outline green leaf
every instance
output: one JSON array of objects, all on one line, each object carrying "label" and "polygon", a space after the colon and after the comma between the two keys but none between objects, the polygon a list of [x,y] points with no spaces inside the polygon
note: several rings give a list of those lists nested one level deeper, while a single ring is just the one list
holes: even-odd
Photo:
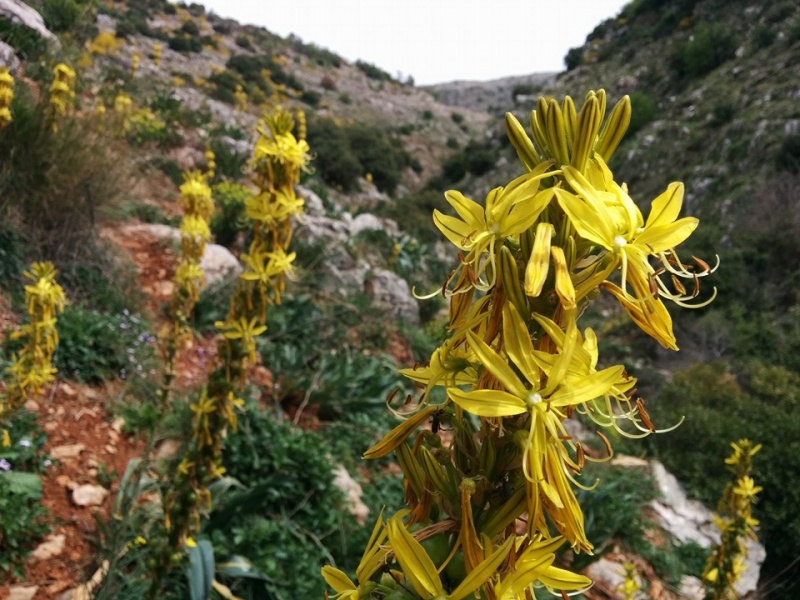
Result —
[{"label": "green leaf", "polygon": [[191,600],[207,600],[210,596],[214,579],[214,554],[213,547],[208,540],[198,540],[195,546],[188,547],[190,563],[187,573],[187,577],[190,589]]},{"label": "green leaf", "polygon": [[10,492],[16,494],[22,495],[29,499],[38,500],[41,498],[42,488],[41,478],[38,474],[13,471],[9,471],[0,474],[8,483]]}]

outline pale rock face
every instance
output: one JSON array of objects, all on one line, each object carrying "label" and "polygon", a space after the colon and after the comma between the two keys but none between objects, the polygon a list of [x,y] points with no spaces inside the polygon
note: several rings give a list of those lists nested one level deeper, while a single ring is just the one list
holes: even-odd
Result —
[{"label": "pale rock face", "polygon": [[394,272],[383,269],[374,269],[365,282],[365,290],[375,304],[386,307],[394,317],[408,324],[416,326],[420,325],[419,307],[417,301],[413,296],[408,283],[401,277]]},{"label": "pale rock face", "polygon": [[34,9],[23,2],[16,0],[0,0],[0,16],[4,17],[12,22],[27,27],[36,31],[39,35],[48,40],[58,48],[60,43],[54,33],[49,30],[45,25],[42,16]]},{"label": "pale rock face", "polygon": [[[663,465],[657,461],[651,461],[651,471],[663,498],[650,503],[657,514],[662,528],[680,542],[685,543],[692,540],[706,548],[719,542],[719,532],[713,523],[712,512],[697,501],[689,500],[675,476],[666,471]],[[764,546],[748,538],[746,542],[747,554],[745,562],[746,569],[735,586],[737,593],[742,597],[756,589],[762,564],[766,557]]]},{"label": "pale rock face", "polygon": [[4,42],[0,42],[0,66],[4,66],[8,68],[9,71],[13,73],[19,66],[20,62],[18,58],[16,57],[14,48]]},{"label": "pale rock face", "polygon": [[62,554],[65,547],[65,534],[60,534],[58,535],[48,535],[44,542],[38,545],[34,551],[30,554],[30,560],[43,561]]},{"label": "pale rock face", "polygon": [[363,490],[359,483],[354,480],[345,467],[341,465],[337,465],[333,470],[334,478],[333,483],[345,496],[345,500],[348,510],[355,518],[358,523],[362,525],[366,524],[369,513],[369,509],[362,501]]},{"label": "pale rock face", "polygon": [[87,484],[76,487],[72,492],[72,499],[75,505],[82,507],[101,506],[109,492],[109,491],[101,486]]},{"label": "pale rock face", "polygon": [[296,188],[296,195],[304,199],[304,212],[303,219],[310,217],[321,217],[325,215],[325,211],[323,201],[316,193],[309,189],[298,185]]}]

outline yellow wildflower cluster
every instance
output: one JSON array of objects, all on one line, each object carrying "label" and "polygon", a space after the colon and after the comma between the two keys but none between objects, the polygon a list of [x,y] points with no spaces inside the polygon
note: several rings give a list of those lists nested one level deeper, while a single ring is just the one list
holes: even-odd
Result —
[{"label": "yellow wildflower cluster", "polygon": [[155,67],[159,67],[162,54],[163,47],[161,42],[156,42],[153,47],[152,54],[152,59]]},{"label": "yellow wildflower cluster", "polygon": [[117,38],[114,32],[106,30],[98,33],[92,41],[88,43],[88,49],[91,54],[104,55],[111,56],[116,55],[123,43],[121,39]]},{"label": "yellow wildflower cluster", "polygon": [[[10,335],[12,339],[24,339],[25,343],[20,352],[12,357],[12,363],[7,370],[10,377],[7,383],[5,398],[0,395],[0,423],[5,422],[8,416],[27,400],[38,396],[43,387],[54,381],[56,370],[52,365],[52,357],[58,344],[57,315],[62,312],[65,302],[64,291],[55,279],[57,272],[51,262],[35,262],[24,276],[33,283],[25,286],[25,295],[29,322]],[[8,446],[10,442],[8,432],[2,428],[2,446]]]},{"label": "yellow wildflower cluster", "polygon": [[247,111],[248,105],[248,96],[241,85],[237,84],[234,91],[235,105],[236,109],[242,111]]},{"label": "yellow wildflower cluster", "polygon": [[745,540],[749,538],[757,540],[755,529],[758,525],[758,521],[752,517],[752,505],[756,503],[756,496],[763,488],[756,485],[750,475],[753,456],[762,448],[760,444],[754,445],[747,438],[731,444],[733,452],[725,461],[729,469],[734,475],[734,481],[728,484],[718,505],[718,511],[714,518],[721,535],[719,544],[713,548],[703,576],[708,598],[715,600],[730,600],[740,597],[734,587],[745,568],[744,559],[747,555]]},{"label": "yellow wildflower cluster", "polygon": [[216,156],[211,147],[207,147],[204,153],[204,156],[206,160],[206,174],[205,176],[207,180],[211,180],[215,177],[216,163]]},{"label": "yellow wildflower cluster", "polygon": [[76,76],[75,71],[64,63],[60,63],[53,69],[54,79],[49,89],[50,95],[50,105],[54,116],[58,117],[62,117],[72,111],[74,106],[75,90],[74,92]]},{"label": "yellow wildflower cluster", "polygon": [[135,77],[137,72],[140,65],[140,59],[138,53],[134,53],[131,58],[130,71],[129,77],[132,81]]},{"label": "yellow wildflower cluster", "polygon": [[[625,96],[606,117],[606,94],[590,92],[579,112],[568,96],[562,103],[541,99],[531,115],[532,140],[512,114],[506,116],[507,133],[521,161],[524,173],[503,187],[492,189],[482,205],[453,190],[444,195],[457,216],[434,211],[434,223],[459,251],[459,264],[442,289],[450,304],[449,338],[432,354],[428,365],[401,371],[423,391],[416,402],[409,399],[401,410],[406,419],[363,455],[376,459],[395,451],[403,474],[408,508],[376,527],[375,544],[368,548],[355,583],[337,568],[325,567],[322,574],[340,598],[378,598],[405,587],[423,598],[465,598],[480,590],[485,597],[508,600],[532,597],[538,587],[566,592],[590,586],[590,579],[553,566],[556,550],[566,541],[574,552],[593,552],[574,489],[588,455],[566,430],[565,421],[578,411],[601,425],[635,438],[655,431],[641,400],[635,396],[636,382],[621,365],[599,368],[598,340],[592,328],[581,331],[577,322],[591,300],[605,290],[614,295],[639,327],[667,348],[677,349],[664,298],[683,306],[698,295],[697,280],[712,271],[703,261],[684,265],[675,250],[698,226],[695,218],[679,218],[684,186],[675,182],[654,200],[646,222],[624,185],[616,182],[607,164],[630,123],[630,100]],[[447,548],[442,556],[429,555],[419,542],[434,537]],[[432,404],[430,390],[445,387],[445,401]],[[400,567],[389,577],[380,575],[390,559]],[[681,279],[690,279],[695,288],[688,293]],[[450,431],[443,441],[437,431],[445,425]],[[431,429],[415,432],[431,418]]]},{"label": "yellow wildflower cluster", "polygon": [[287,252],[292,233],[290,219],[302,211],[303,201],[295,196],[294,187],[299,180],[300,171],[309,159],[308,143],[293,136],[294,118],[283,110],[264,118],[252,161],[253,178],[259,192],[255,199],[247,204],[247,215],[253,222],[252,242],[248,253],[241,257],[245,265],[226,320],[215,324],[222,334],[217,355],[219,364],[209,376],[207,387],[191,407],[194,414],[192,441],[174,475],[171,489],[166,499],[165,513],[169,548],[178,549],[187,535],[199,529],[201,512],[208,510],[211,498],[207,486],[224,472],[220,464],[221,441],[228,427],[236,427],[236,409],[243,403],[238,394],[246,376],[247,367],[256,361],[255,338],[266,330],[265,320],[267,305],[279,303],[285,277],[290,275],[295,254]]},{"label": "yellow wildflower cluster", "polygon": [[616,589],[622,596],[624,600],[636,600],[642,587],[637,580],[637,572],[636,567],[632,562],[627,562],[622,565],[624,570],[623,574],[624,578],[616,588]]},{"label": "yellow wildflower cluster", "polygon": [[14,88],[15,82],[13,78],[6,67],[0,67],[0,128],[6,127],[12,120],[12,114],[10,109],[14,94]]},{"label": "yellow wildflower cluster", "polygon": [[170,387],[175,375],[175,361],[180,344],[189,330],[189,320],[205,283],[205,276],[201,265],[206,243],[212,239],[209,224],[214,208],[211,189],[206,182],[206,177],[198,171],[184,173],[185,181],[180,188],[183,205],[183,216],[180,229],[182,255],[174,277],[174,287],[169,306],[169,318],[162,331],[161,340],[161,351],[164,363],[164,381],[160,392],[162,405],[166,404]]}]

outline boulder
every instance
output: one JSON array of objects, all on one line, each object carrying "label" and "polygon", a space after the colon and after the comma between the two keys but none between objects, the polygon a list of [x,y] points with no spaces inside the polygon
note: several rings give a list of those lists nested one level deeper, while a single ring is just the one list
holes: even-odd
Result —
[{"label": "boulder", "polygon": [[34,30],[41,36],[49,41],[57,47],[60,47],[60,43],[56,35],[45,26],[42,16],[33,8],[18,0],[0,0],[0,16],[4,17],[13,23],[27,27]]},{"label": "boulder", "polygon": [[13,73],[19,66],[20,62],[16,55],[14,48],[4,42],[0,42],[0,66],[5,66]]},{"label": "boulder", "polygon": [[371,271],[366,278],[364,286],[366,294],[371,297],[374,304],[386,308],[392,316],[405,323],[418,327],[421,323],[418,303],[412,294],[408,282],[394,272],[379,268]]},{"label": "boulder", "polygon": [[72,499],[75,505],[82,507],[101,506],[109,492],[109,491],[101,486],[95,485],[87,484],[76,487],[72,492]]}]

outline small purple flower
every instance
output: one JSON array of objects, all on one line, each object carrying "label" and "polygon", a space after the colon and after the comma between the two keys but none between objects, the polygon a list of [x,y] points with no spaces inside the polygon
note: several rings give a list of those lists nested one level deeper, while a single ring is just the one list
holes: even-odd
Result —
[{"label": "small purple flower", "polygon": [[4,458],[0,458],[0,471],[7,471],[11,470],[12,466],[10,462]]}]

